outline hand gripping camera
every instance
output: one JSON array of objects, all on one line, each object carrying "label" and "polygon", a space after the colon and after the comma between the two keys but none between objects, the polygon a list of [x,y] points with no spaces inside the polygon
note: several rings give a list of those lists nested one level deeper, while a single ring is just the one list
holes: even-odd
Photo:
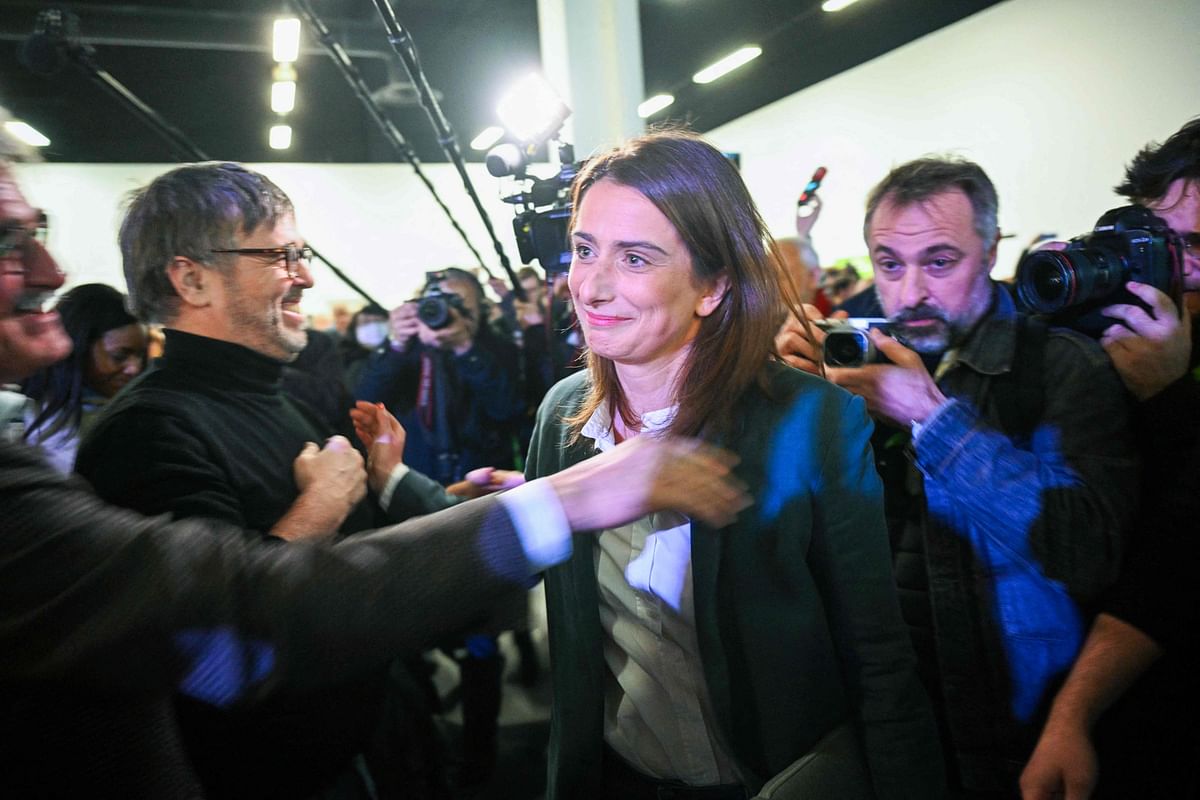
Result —
[{"label": "hand gripping camera", "polygon": [[883,318],[816,319],[813,324],[826,332],[823,350],[823,358],[825,365],[833,367],[859,367],[872,363],[887,363],[888,359],[877,350],[869,335],[871,328],[880,328],[886,333],[888,329],[888,321]]},{"label": "hand gripping camera", "polygon": [[1170,230],[1164,221],[1143,206],[1131,205],[1110,210],[1099,219],[1091,233],[1073,238],[1064,250],[1040,250],[1027,255],[1018,266],[1016,285],[1019,302],[1030,312],[1047,315],[1052,323],[1073,328],[1095,338],[1116,321],[1102,314],[1100,308],[1116,303],[1130,303],[1145,307],[1144,303],[1125,289],[1124,284],[1131,280],[1154,286],[1177,300],[1181,292],[1184,249],[1182,240]]}]

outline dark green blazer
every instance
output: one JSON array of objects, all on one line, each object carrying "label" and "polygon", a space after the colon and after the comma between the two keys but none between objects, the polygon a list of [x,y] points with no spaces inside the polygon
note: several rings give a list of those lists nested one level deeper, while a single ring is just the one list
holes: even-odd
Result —
[{"label": "dark green blazer", "polygon": [[[769,393],[754,387],[739,402],[736,427],[724,443],[742,458],[735,474],[751,488],[755,503],[731,527],[718,531],[696,521],[692,530],[692,571],[697,632],[705,677],[722,735],[752,791],[810,749],[826,733],[845,720],[855,720],[879,798],[932,798],[942,794],[942,765],[932,715],[917,676],[913,651],[898,610],[882,507],[882,492],[868,441],[872,429],[863,401],[823,380],[774,363],[767,370]],[[592,536],[579,534],[570,560],[546,572],[546,589],[555,695],[549,756],[548,800],[576,800],[589,797],[599,782],[602,753],[604,665]],[[571,444],[562,418],[579,408],[587,388],[587,373],[578,373],[555,385],[541,405],[527,465],[528,478],[550,475],[595,453],[590,439]]]}]

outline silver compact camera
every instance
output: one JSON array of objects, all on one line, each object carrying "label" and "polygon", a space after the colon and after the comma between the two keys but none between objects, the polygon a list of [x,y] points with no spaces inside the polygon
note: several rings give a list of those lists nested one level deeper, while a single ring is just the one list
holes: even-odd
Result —
[{"label": "silver compact camera", "polygon": [[823,361],[829,367],[858,367],[873,363],[888,363],[886,356],[878,352],[868,333],[871,329],[878,328],[886,333],[890,326],[887,318],[850,318],[846,319],[826,319],[813,321],[814,325],[826,332],[823,350]]}]

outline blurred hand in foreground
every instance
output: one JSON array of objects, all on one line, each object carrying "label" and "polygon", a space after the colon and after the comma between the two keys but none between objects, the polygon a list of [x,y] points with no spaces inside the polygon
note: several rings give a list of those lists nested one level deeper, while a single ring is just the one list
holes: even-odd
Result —
[{"label": "blurred hand in foreground", "polygon": [[656,438],[643,435],[624,442],[608,452],[589,459],[549,477],[549,482],[559,497],[573,530],[599,530],[625,524],[653,512],[673,510],[716,527],[729,525],[752,501],[744,485],[730,473],[738,458],[728,452],[696,440],[673,437]]},{"label": "blurred hand in foreground", "polygon": [[467,473],[464,480],[450,485],[446,488],[447,493],[471,499],[518,486],[525,482],[525,476],[520,471],[498,469],[489,466],[476,469]]}]

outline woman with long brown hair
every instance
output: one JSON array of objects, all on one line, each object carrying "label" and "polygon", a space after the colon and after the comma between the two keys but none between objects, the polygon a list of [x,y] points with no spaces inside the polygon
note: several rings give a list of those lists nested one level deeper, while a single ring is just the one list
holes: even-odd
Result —
[{"label": "woman with long brown hair", "polygon": [[778,363],[771,349],[785,294],[773,244],[737,171],[715,148],[690,133],[671,131],[646,135],[588,161],[574,185],[569,286],[588,347],[588,369],[555,385],[541,407],[526,470],[530,478],[553,473],[632,437],[668,432],[702,437],[734,450],[742,460],[735,471],[756,500],[734,525],[722,532],[677,514],[657,514],[576,543],[571,560],[547,572],[546,586],[555,692],[548,791],[549,800],[640,797],[745,798],[817,746],[836,749],[835,760],[865,756],[864,779],[855,790],[847,773],[818,796],[936,797],[943,780],[935,732],[893,589],[881,489],[868,446],[871,427],[861,400],[822,380]]}]

